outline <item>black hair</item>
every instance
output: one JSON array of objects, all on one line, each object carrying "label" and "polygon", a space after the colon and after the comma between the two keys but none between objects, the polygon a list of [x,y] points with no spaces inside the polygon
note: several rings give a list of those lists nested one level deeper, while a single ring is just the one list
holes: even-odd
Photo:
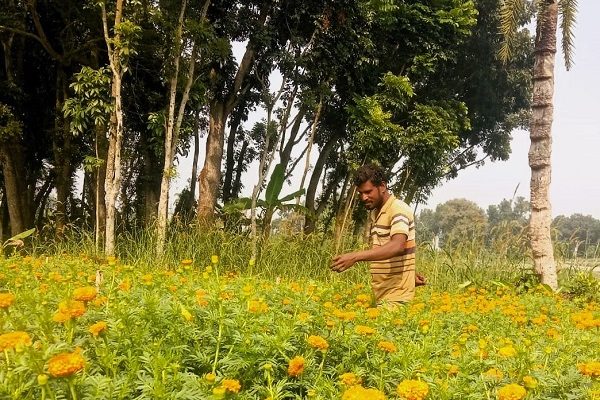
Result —
[{"label": "black hair", "polygon": [[362,166],[355,172],[354,179],[354,183],[357,187],[369,180],[375,186],[379,186],[383,183],[387,182],[384,171],[379,165],[373,163],[369,163]]}]

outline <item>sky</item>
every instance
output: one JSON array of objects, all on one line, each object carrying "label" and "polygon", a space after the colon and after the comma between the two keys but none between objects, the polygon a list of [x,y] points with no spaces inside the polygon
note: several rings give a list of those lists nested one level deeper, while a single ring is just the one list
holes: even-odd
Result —
[{"label": "sky", "polygon": [[[570,71],[566,71],[558,37],[559,51],[556,58],[555,79],[551,197],[553,216],[579,213],[600,219],[600,30],[596,17],[600,14],[600,2],[593,0],[580,0],[575,33],[575,45],[574,64]],[[529,136],[527,131],[517,130],[512,133],[511,154],[507,161],[489,162],[479,168],[470,168],[460,172],[457,178],[444,183],[434,190],[428,201],[418,208],[434,208],[445,201],[456,198],[465,198],[473,201],[485,209],[492,204],[497,204],[504,198],[510,199],[514,195],[529,198],[530,170],[528,164]],[[191,162],[189,158],[181,160],[178,167],[179,175],[172,187],[171,204],[175,198],[174,194],[180,191],[190,178]],[[251,172],[244,180],[246,184],[243,195],[249,195],[257,179],[257,174]],[[284,188],[283,194],[298,190],[299,176],[292,180],[292,186]],[[260,112],[253,116],[245,128],[249,129],[252,123],[262,117]],[[243,44],[234,47],[234,53],[239,59],[243,50]],[[199,171],[204,163],[204,144],[203,140],[199,163]],[[272,90],[281,83],[274,75],[271,84]],[[313,166],[316,158],[314,151],[311,158]],[[256,172],[257,165],[250,168]]]}]

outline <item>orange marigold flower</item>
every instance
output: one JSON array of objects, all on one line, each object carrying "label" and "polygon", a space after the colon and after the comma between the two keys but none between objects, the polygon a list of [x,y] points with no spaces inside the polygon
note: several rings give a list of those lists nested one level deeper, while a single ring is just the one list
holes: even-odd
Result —
[{"label": "orange marigold flower", "polygon": [[385,400],[385,394],[377,389],[369,388],[365,388],[359,385],[354,385],[345,390],[342,396],[342,400]]},{"label": "orange marigold flower", "polygon": [[324,351],[328,349],[329,345],[327,341],[323,338],[321,336],[311,335],[310,335],[307,340],[308,344],[312,347],[319,350]]},{"label": "orange marigold flower", "polygon": [[502,387],[497,392],[498,396],[498,400],[520,400],[524,399],[527,394],[527,392],[525,388],[517,384],[509,384]]},{"label": "orange marigold flower", "polygon": [[0,293],[0,308],[6,308],[10,307],[13,303],[15,299],[15,298],[14,294],[10,293]]},{"label": "orange marigold flower", "polygon": [[71,318],[75,317],[79,317],[83,315],[86,310],[85,305],[82,301],[67,300],[59,303],[59,307],[58,312],[61,313],[68,314]]},{"label": "orange marigold flower", "polygon": [[53,321],[59,323],[64,323],[69,320],[71,319],[70,313],[58,311],[53,316]]},{"label": "orange marigold flower", "polygon": [[95,306],[99,306],[103,305],[107,303],[108,299],[106,296],[99,296],[95,298],[92,303]]},{"label": "orange marigold flower", "polygon": [[48,362],[48,372],[53,377],[68,377],[83,369],[85,365],[85,361],[78,348],[77,350],[71,353],[61,353],[51,358]]},{"label": "orange marigold flower", "polygon": [[377,346],[379,349],[389,353],[393,353],[397,351],[397,347],[394,344],[394,343],[387,341],[380,341],[377,345]]},{"label": "orange marigold flower", "polygon": [[288,368],[288,375],[292,377],[297,377],[303,373],[305,365],[305,361],[304,357],[300,356],[295,357],[289,361]]},{"label": "orange marigold flower", "polygon": [[120,282],[118,286],[121,291],[128,292],[131,288],[131,283],[129,279],[124,279],[124,280]]},{"label": "orange marigold flower", "polygon": [[261,300],[250,300],[248,303],[248,311],[251,313],[264,313],[268,311],[268,305],[264,302]]},{"label": "orange marigold flower", "polygon": [[361,378],[355,374],[351,372],[341,374],[340,379],[341,383],[347,386],[351,386],[358,385],[362,382]]},{"label": "orange marigold flower", "polygon": [[425,382],[417,380],[403,380],[397,387],[397,392],[400,397],[406,400],[421,400],[425,399],[429,391],[429,387]]},{"label": "orange marigold flower", "polygon": [[368,308],[366,312],[367,317],[371,319],[375,319],[379,317],[380,313],[380,310],[377,308]]},{"label": "orange marigold flower", "polygon": [[221,384],[221,387],[226,391],[232,393],[237,393],[241,390],[241,385],[239,381],[235,379],[224,379]]},{"label": "orange marigold flower", "polygon": [[376,330],[370,327],[361,325],[358,325],[357,327],[356,325],[355,332],[358,334],[367,336],[372,335],[376,333]]},{"label": "orange marigold flower", "polygon": [[192,259],[185,259],[181,261],[181,264],[185,266],[187,265],[191,265],[193,261]]},{"label": "orange marigold flower", "polygon": [[578,369],[579,370],[581,374],[592,377],[600,377],[600,362],[596,361],[590,361],[592,362],[582,363],[577,365]]},{"label": "orange marigold flower", "polygon": [[78,301],[90,301],[94,299],[96,297],[97,293],[96,288],[95,288],[91,286],[86,286],[88,287],[84,287],[76,288],[73,293],[73,298]]},{"label": "orange marigold flower", "polygon": [[107,329],[107,323],[103,321],[100,321],[90,326],[89,331],[96,338],[99,334]]},{"label": "orange marigold flower", "polygon": [[11,349],[16,349],[14,350],[20,351],[23,347],[28,346],[32,344],[31,338],[27,332],[19,331],[15,331],[0,335],[0,351]]}]

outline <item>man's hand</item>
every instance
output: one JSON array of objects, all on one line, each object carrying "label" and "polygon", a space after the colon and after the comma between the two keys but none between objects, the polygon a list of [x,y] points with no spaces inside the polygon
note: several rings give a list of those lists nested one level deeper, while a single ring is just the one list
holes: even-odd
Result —
[{"label": "man's hand", "polygon": [[417,273],[415,275],[415,286],[423,286],[427,284],[427,281],[424,275]]},{"label": "man's hand", "polygon": [[356,251],[352,253],[350,253],[339,255],[333,258],[331,266],[331,270],[340,273],[348,269],[354,265],[358,260]]}]

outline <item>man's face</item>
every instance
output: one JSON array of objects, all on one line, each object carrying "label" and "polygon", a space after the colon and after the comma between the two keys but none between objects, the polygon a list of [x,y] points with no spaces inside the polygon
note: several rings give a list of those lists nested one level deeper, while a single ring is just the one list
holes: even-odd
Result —
[{"label": "man's face", "polygon": [[370,180],[368,180],[357,187],[357,190],[361,197],[360,197],[365,206],[368,210],[379,209],[383,206],[383,199],[386,188],[384,183],[376,187]]}]

